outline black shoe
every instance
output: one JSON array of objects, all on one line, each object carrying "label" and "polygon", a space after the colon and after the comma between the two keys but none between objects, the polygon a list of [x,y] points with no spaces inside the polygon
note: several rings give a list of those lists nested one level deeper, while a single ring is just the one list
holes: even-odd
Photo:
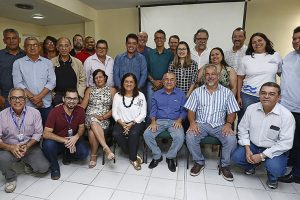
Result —
[{"label": "black shoe", "polygon": [[300,177],[295,177],[297,176],[292,175],[292,173],[290,173],[286,175],[278,178],[278,180],[279,182],[290,183],[294,182],[300,184]]},{"label": "black shoe", "polygon": [[60,177],[60,171],[58,170],[53,170],[55,171],[51,171],[51,179],[54,180],[58,180]]},{"label": "black shoe", "polygon": [[156,160],[154,159],[153,158],[148,167],[150,169],[151,169],[155,168],[158,164],[158,163],[162,161],[163,157],[162,159],[162,155],[160,158]]},{"label": "black shoe", "polygon": [[172,172],[175,172],[176,170],[176,166],[174,160],[175,159],[170,159],[166,158],[166,161],[168,165],[168,169]]},{"label": "black shoe", "polygon": [[62,163],[65,165],[70,165],[71,164],[71,160],[67,158],[64,156],[63,155]]}]

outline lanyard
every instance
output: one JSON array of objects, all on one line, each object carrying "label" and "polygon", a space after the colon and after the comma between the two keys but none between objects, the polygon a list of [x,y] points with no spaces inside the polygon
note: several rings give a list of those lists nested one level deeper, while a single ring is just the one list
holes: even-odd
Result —
[{"label": "lanyard", "polygon": [[70,117],[69,118],[65,112],[65,118],[68,124],[68,128],[70,129],[73,118],[73,115]]},{"label": "lanyard", "polygon": [[19,134],[20,134],[22,126],[23,125],[26,113],[25,109],[24,111],[24,115],[22,120],[20,124],[21,125],[18,125],[15,115],[14,116],[12,108],[10,108],[10,112],[11,112],[12,119],[19,132]]}]

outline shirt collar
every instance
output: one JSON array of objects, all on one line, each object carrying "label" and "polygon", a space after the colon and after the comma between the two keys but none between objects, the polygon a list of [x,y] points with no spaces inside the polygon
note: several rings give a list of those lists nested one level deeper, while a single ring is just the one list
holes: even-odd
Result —
[{"label": "shirt collar", "polygon": [[[32,61],[31,58],[29,58],[26,54],[25,59],[27,61]],[[33,62],[40,61],[42,60],[42,57],[40,55],[37,60]]]},{"label": "shirt collar", "polygon": [[[23,50],[19,47],[18,49],[18,53],[16,55],[23,53],[25,54],[25,51]],[[9,50],[10,49],[6,48],[4,49],[6,54],[7,54],[14,55],[9,53]]]},{"label": "shirt collar", "polygon": [[[276,103],[276,105],[274,107],[268,114],[271,113],[278,115],[280,114],[280,112],[279,103]],[[259,111],[264,112],[263,107],[261,103],[260,102],[257,108],[257,110],[261,110]]]},{"label": "shirt collar", "polygon": [[[64,115],[65,113],[66,115],[66,113],[63,107],[63,104],[59,106],[60,110],[60,113]],[[77,111],[77,109],[78,105],[77,104],[74,108],[74,109],[72,113],[72,115],[76,115]]]},{"label": "shirt collar", "polygon": [[177,92],[175,87],[172,92],[169,94],[166,92],[165,88],[162,88],[161,93],[164,94],[170,95],[171,94],[176,94]]},{"label": "shirt collar", "polygon": [[[27,112],[27,106],[25,105],[20,115],[20,116]],[[17,115],[13,109],[12,108],[11,106],[11,110],[14,116],[18,116]]]},{"label": "shirt collar", "polygon": [[[161,54],[165,54],[167,50],[168,49],[164,48]],[[156,47],[155,49],[154,49],[156,54],[160,54],[159,53],[157,49]]]},{"label": "shirt collar", "polygon": [[70,55],[69,54],[69,59],[68,60],[64,62],[59,54],[58,59],[59,63],[72,63],[72,59]]}]

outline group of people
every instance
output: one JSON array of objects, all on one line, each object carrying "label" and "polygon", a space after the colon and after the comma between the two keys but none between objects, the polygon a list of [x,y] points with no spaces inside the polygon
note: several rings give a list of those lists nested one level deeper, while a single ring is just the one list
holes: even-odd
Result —
[{"label": "group of people", "polygon": [[[94,38],[89,36],[85,38],[78,34],[73,37],[73,46],[67,37],[56,39],[48,35],[43,44],[43,51],[36,37],[27,37],[24,42],[24,51],[19,47],[20,39],[18,32],[13,29],[5,29],[2,34],[6,48],[0,51],[0,102],[3,109],[0,113],[0,169],[6,180],[5,192],[15,191],[17,175],[13,168],[13,163],[20,160],[24,161],[26,173],[46,173],[50,168],[52,180],[60,179],[60,168],[57,155],[62,155],[62,163],[68,165],[74,160],[86,159],[90,154],[89,167],[94,168],[97,163],[97,151],[100,144],[108,160],[116,159],[105,138],[104,131],[113,125],[112,135],[123,151],[128,154],[129,160],[135,170],[141,170],[143,159],[138,155],[139,143],[141,136],[152,152],[153,158],[148,167],[153,169],[164,159],[155,137],[167,130],[173,140],[166,156],[167,168],[172,172],[176,171],[175,159],[185,140],[194,163],[190,171],[191,176],[198,176],[205,167],[205,160],[200,147],[200,141],[208,135],[215,137],[221,142],[222,156],[218,167],[225,180],[233,182],[234,178],[229,166],[234,163],[242,167],[247,175],[254,174],[257,166],[264,163],[268,175],[267,186],[273,189],[278,188],[278,181],[300,183],[300,135],[299,128],[300,96],[296,89],[300,82],[300,26],[293,30],[292,42],[294,50],[282,60],[279,54],[274,50],[272,42],[262,33],[255,33],[250,37],[248,46],[245,45],[246,33],[242,28],[235,29],[232,34],[233,47],[225,52],[218,46],[208,51],[207,44],[210,35],[206,29],[199,29],[194,35],[195,46],[191,48],[175,34],[169,38],[169,49],[165,48],[166,34],[162,29],[154,33],[155,48],[147,47],[148,33],[128,34],[125,41],[126,51],[114,59],[108,55],[108,42],[102,39],[95,42]],[[90,150],[81,139],[87,129]],[[276,82],[276,74],[281,76],[281,88]],[[291,172],[285,176],[287,165],[293,166]],[[237,135],[233,125],[238,115]],[[41,149],[39,143],[42,137]]]}]

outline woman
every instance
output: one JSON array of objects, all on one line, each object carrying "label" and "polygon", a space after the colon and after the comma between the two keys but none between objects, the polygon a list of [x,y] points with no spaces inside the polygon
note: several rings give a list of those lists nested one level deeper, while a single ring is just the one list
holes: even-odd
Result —
[{"label": "woman", "polygon": [[58,52],[56,48],[57,40],[57,39],[51,36],[47,36],[44,41],[43,44],[43,49],[44,57],[50,59],[51,59],[57,56],[58,54]]},{"label": "woman", "polygon": [[[218,47],[214,47],[210,52],[209,59],[209,63],[216,65],[220,75],[219,82],[223,86],[228,88],[233,92],[234,96],[236,96],[237,90],[237,75],[234,69],[227,64],[225,60],[224,53],[222,49]],[[200,85],[203,85],[205,81],[205,77],[204,72],[202,67],[199,71],[198,76],[198,81]]]},{"label": "woman", "polygon": [[282,60],[280,56],[273,48],[273,43],[269,40],[265,34],[261,33],[254,33],[251,37],[249,41],[248,47],[246,51],[246,56],[243,57],[242,61],[242,65],[239,67],[237,72],[238,76],[237,96],[237,100],[241,109],[238,115],[238,120],[240,121],[244,114],[248,106],[254,103],[259,102],[259,91],[261,86],[266,82],[276,82],[276,73],[280,74],[281,70]]},{"label": "woman", "polygon": [[96,86],[91,87],[86,90],[84,98],[81,104],[82,107],[85,108],[87,107],[86,112],[86,120],[85,124],[89,131],[88,137],[91,148],[91,155],[89,164],[89,168],[95,167],[97,162],[97,150],[100,143],[103,148],[103,150],[106,154],[108,159],[111,160],[115,158],[115,156],[110,149],[106,143],[104,135],[104,129],[107,129],[109,127],[110,119],[112,115],[112,100],[116,92],[116,90],[105,85],[108,77],[102,69],[98,69],[93,72],[93,80]]},{"label": "woman", "polygon": [[191,59],[191,56],[190,49],[187,43],[183,41],[180,41],[176,49],[176,51],[174,59],[172,63],[169,67],[169,71],[173,72],[176,76],[177,84],[176,82],[176,87],[180,88],[186,95],[186,97],[189,97],[195,86],[195,84],[197,77],[198,65],[195,61]]},{"label": "woman", "polygon": [[121,87],[120,92],[115,95],[113,101],[112,114],[114,119],[116,123],[113,129],[113,135],[124,152],[129,153],[130,162],[136,170],[140,170],[141,166],[142,160],[137,154],[139,144],[140,136],[144,131],[144,120],[146,116],[146,102],[145,97],[142,93],[138,91],[137,82],[136,76],[132,73],[128,73],[123,76],[121,83]]}]

